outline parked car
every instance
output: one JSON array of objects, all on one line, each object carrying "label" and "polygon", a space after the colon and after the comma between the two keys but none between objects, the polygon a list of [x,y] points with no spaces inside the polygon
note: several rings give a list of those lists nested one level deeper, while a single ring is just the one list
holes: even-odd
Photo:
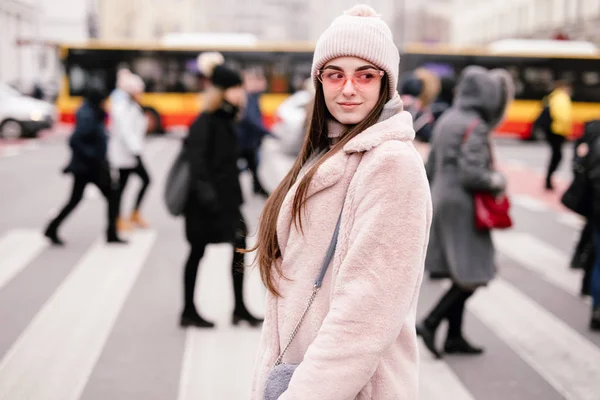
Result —
[{"label": "parked car", "polygon": [[299,153],[303,142],[305,131],[308,105],[313,101],[313,94],[306,90],[300,90],[295,93],[282,102],[276,111],[275,117],[275,121],[270,131],[278,138],[280,150],[285,154],[295,156]]},{"label": "parked car", "polygon": [[15,139],[27,137],[35,137],[40,130],[52,127],[55,121],[55,117],[56,113],[53,104],[24,95],[7,85],[0,83],[0,138],[11,139]]}]

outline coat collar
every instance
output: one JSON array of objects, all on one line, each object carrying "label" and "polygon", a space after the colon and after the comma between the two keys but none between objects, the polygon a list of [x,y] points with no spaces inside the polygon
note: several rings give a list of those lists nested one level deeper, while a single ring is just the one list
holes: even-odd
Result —
[{"label": "coat collar", "polygon": [[403,111],[385,120],[382,121],[370,127],[349,141],[344,147],[344,151],[349,154],[369,151],[387,141],[393,140],[408,141],[414,140],[415,134],[412,124],[412,117],[410,113]]},{"label": "coat collar", "polygon": [[[328,160],[323,163],[315,174],[307,191],[307,198],[333,185],[341,179],[344,175],[348,158],[353,153],[359,153],[368,151],[386,141],[391,140],[413,140],[415,135],[412,125],[412,116],[407,112],[402,111],[403,107],[402,102],[398,94],[386,104],[378,122],[358,135],[345,145],[343,150],[331,156]],[[335,129],[334,125],[335,121],[329,121],[328,129]],[[339,124],[339,132],[343,132],[343,125]]]}]

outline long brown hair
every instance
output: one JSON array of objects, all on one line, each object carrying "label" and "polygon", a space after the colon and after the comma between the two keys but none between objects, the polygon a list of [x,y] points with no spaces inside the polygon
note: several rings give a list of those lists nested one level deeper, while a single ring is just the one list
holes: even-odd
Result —
[{"label": "long brown hair", "polygon": [[[274,261],[282,255],[277,238],[277,221],[282,204],[286,195],[295,183],[303,167],[311,157],[329,147],[329,141],[327,127],[327,118],[333,118],[326,107],[323,89],[321,83],[317,82],[315,98],[309,125],[300,153],[291,169],[266,202],[259,221],[258,238],[256,246],[247,252],[257,250],[257,261],[263,283],[270,292],[277,296],[281,296],[273,281],[272,268],[282,277],[286,279],[281,269]],[[342,150],[343,146],[360,133],[377,122],[388,99],[388,90],[389,81],[386,73],[381,82],[381,87],[378,102],[366,118],[356,125],[349,127],[338,142],[308,170],[299,183],[297,191],[293,200],[292,217],[294,224],[302,230],[302,212],[306,202],[307,192],[312,179],[320,166],[337,152]]]}]

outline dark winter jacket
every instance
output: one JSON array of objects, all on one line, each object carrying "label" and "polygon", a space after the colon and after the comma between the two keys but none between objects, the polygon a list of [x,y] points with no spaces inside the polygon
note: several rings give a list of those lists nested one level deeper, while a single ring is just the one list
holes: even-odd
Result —
[{"label": "dark winter jacket", "polygon": [[[589,151],[587,155],[579,161],[583,173],[587,173],[587,180],[593,204],[592,205],[592,220],[596,227],[600,227],[600,140],[597,139],[600,137],[600,120],[596,120],[587,123],[585,127],[585,133],[583,138],[589,147]],[[573,161],[576,163],[577,159]]]},{"label": "dark winter jacket", "polygon": [[240,122],[236,126],[236,132],[238,136],[240,149],[254,151],[259,150],[263,137],[270,134],[268,130],[263,126],[262,115],[259,105],[260,93],[250,93],[247,98],[247,103],[244,116]]},{"label": "dark winter jacket", "polygon": [[240,206],[242,202],[242,193],[238,177],[239,173],[237,163],[239,153],[237,140],[234,128],[234,114],[220,109],[211,113],[207,112],[200,114],[190,127],[188,136],[184,145],[186,155],[190,163],[192,180],[189,198],[184,211],[186,226],[186,235],[189,243],[218,243],[231,242],[235,235],[236,230],[240,225]]},{"label": "dark winter jacket", "polygon": [[72,156],[70,162],[63,172],[72,173],[76,175],[83,176],[93,179],[98,176],[100,172],[108,168],[107,155],[107,149],[108,137],[105,129],[104,122],[105,112],[99,107],[93,105],[86,100],[76,113],[76,122],[75,129],[70,138],[69,142],[72,152]]}]

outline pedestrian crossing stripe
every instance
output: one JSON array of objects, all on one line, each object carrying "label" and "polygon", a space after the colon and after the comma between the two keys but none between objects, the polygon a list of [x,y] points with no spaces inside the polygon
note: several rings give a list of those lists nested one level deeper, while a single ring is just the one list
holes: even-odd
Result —
[{"label": "pedestrian crossing stripe", "polygon": [[112,329],[114,323],[142,267],[156,236],[151,230],[133,235],[128,246],[106,244],[99,239],[79,262],[71,273],[39,312],[0,362],[0,400],[29,399],[60,400],[77,400],[80,395]]},{"label": "pedestrian crossing stripe", "polygon": [[559,250],[554,247],[547,244],[543,241],[528,233],[510,230],[506,231],[497,231],[493,233],[493,240],[497,250],[515,261],[520,265],[536,273],[544,279],[550,282],[559,288],[574,296],[578,296],[582,278],[580,270],[574,270],[569,268],[569,262],[567,256]]},{"label": "pedestrian crossing stripe", "polygon": [[419,339],[420,366],[419,371],[419,400],[439,400],[443,399],[462,400],[475,400],[469,391],[455,374],[447,363],[441,360],[434,359],[424,345]]},{"label": "pedestrian crossing stripe", "polygon": [[0,241],[0,289],[19,273],[49,245],[46,239],[38,230],[19,229],[8,232]]},{"label": "pedestrian crossing stripe", "polygon": [[502,339],[525,361],[543,377],[568,400],[597,400],[600,392],[600,349],[556,317],[508,283],[502,279],[496,279],[488,287],[478,291],[472,301],[468,303],[468,309],[497,335]]},{"label": "pedestrian crossing stripe", "polygon": [[[0,363],[0,399],[78,399],[100,355],[117,316],[148,255],[156,236],[152,230],[134,234],[129,246],[107,246],[100,240],[92,246],[18,339]],[[519,357],[536,371],[567,399],[588,400],[600,391],[600,349],[551,313],[504,280],[498,278],[486,289],[481,289],[469,304],[469,310],[515,351]],[[210,247],[200,269],[197,305],[204,305],[208,319],[218,315],[218,328],[214,331],[188,330],[178,399],[207,398],[246,398],[250,384],[250,377],[260,330],[231,329],[229,319],[232,308],[231,296],[222,296],[231,290],[229,269],[223,267],[231,258],[231,246],[223,245]],[[511,230],[493,233],[498,250],[565,292],[576,296],[580,282],[580,273],[569,269],[565,254],[528,233]],[[432,359],[421,346],[420,387],[422,400],[452,399],[472,400],[473,396],[446,362]],[[38,231],[10,231],[0,242],[0,275],[7,276],[6,270],[20,271],[46,248],[46,242]],[[214,376],[235,376],[236,385],[230,385]],[[223,342],[235,349],[229,357],[223,354]],[[254,289],[253,298],[262,297],[262,293]]]}]

